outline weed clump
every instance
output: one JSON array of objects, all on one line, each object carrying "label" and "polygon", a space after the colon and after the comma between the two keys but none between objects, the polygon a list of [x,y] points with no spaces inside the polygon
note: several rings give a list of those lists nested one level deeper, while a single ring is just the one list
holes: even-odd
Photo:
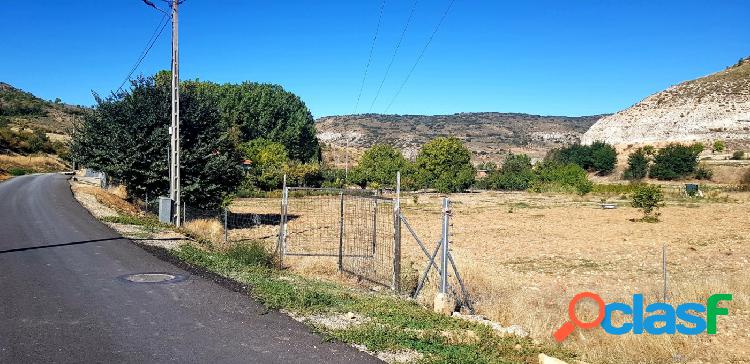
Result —
[{"label": "weed clump", "polygon": [[258,241],[251,241],[250,243],[233,246],[227,250],[226,255],[229,258],[240,264],[251,266],[258,266],[268,268],[272,267],[274,263],[274,257],[272,253],[268,251],[264,244]]}]

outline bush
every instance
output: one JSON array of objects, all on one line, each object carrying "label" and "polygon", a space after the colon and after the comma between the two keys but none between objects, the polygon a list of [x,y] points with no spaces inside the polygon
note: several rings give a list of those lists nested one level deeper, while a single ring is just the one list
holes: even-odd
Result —
[{"label": "bush", "polygon": [[741,150],[738,150],[733,153],[731,157],[732,160],[741,160],[745,159],[745,152]]},{"label": "bush", "polygon": [[582,195],[589,193],[593,188],[593,183],[588,179],[586,171],[576,164],[567,164],[563,165],[552,162],[545,162],[537,167],[536,171],[536,178],[530,189],[536,192],[547,192],[549,191],[562,192],[572,191]]},{"label": "bush", "polygon": [[430,141],[423,146],[416,158],[416,182],[420,185],[429,188],[433,188],[442,193],[461,192],[473,184],[475,176],[475,170],[471,162],[471,153],[456,137],[440,137]]},{"label": "bush", "polygon": [[229,258],[240,264],[252,266],[272,267],[274,262],[274,256],[272,252],[269,252],[262,242],[256,241],[251,241],[250,243],[237,245],[227,250],[226,255]]},{"label": "bush", "polygon": [[58,150],[63,153],[67,151],[67,146],[61,142],[51,142],[42,130],[29,131],[25,130],[14,131],[9,128],[0,128],[0,150],[6,150],[23,155],[41,153],[53,153],[58,154]]},{"label": "bush", "polygon": [[629,180],[639,180],[647,177],[648,173],[648,168],[650,160],[646,152],[643,148],[638,148],[636,151],[628,156],[628,166],[623,175],[624,179]]},{"label": "bush", "polygon": [[710,180],[713,176],[713,171],[703,164],[701,164],[696,170],[695,174],[695,178],[701,180]]},{"label": "bush", "polygon": [[678,144],[671,144],[659,150],[654,158],[654,162],[649,171],[649,175],[653,178],[661,180],[673,180],[688,177],[694,173],[698,163],[697,159],[700,149],[694,146],[686,146]]},{"label": "bush", "polygon": [[577,144],[572,145],[559,149],[551,150],[547,155],[545,160],[562,164],[575,164],[588,171],[598,172],[599,174],[606,175],[612,172],[616,165],[617,157],[617,153],[614,147],[603,142],[597,141],[588,146]]},{"label": "bush", "polygon": [[712,152],[723,152],[726,147],[726,145],[724,141],[720,140],[717,140],[713,143],[712,148]]},{"label": "bush", "polygon": [[644,184],[637,187],[631,198],[631,206],[635,208],[641,209],[644,215],[642,221],[658,221],[658,213],[655,214],[656,210],[663,205],[663,195],[660,186]]},{"label": "bush", "polygon": [[524,154],[516,155],[510,154],[506,157],[505,161],[500,169],[490,172],[483,181],[482,185],[486,188],[498,190],[524,190],[528,189],[534,180],[535,176],[531,163],[531,158]]},{"label": "bush", "polygon": [[32,173],[33,172],[27,169],[18,167],[13,167],[15,168],[10,168],[9,171],[8,171],[11,176],[20,176]]}]

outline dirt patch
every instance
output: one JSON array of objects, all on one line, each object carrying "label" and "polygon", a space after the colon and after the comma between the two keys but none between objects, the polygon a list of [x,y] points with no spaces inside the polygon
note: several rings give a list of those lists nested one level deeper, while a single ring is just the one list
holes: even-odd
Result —
[{"label": "dirt patch", "polygon": [[105,205],[98,200],[94,191],[95,187],[89,186],[76,181],[71,180],[71,189],[76,200],[96,218],[112,217],[119,216],[116,210]]}]

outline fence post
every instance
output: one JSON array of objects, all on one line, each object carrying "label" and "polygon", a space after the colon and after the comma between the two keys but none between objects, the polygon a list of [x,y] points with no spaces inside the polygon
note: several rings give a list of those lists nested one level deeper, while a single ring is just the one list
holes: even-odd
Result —
[{"label": "fence post", "polygon": [[441,274],[440,293],[447,293],[447,277],[448,271],[447,269],[448,259],[449,237],[448,239],[449,217],[450,212],[449,207],[449,201],[446,196],[443,200],[443,218],[442,227],[441,250]]},{"label": "fence post", "polygon": [[666,245],[667,244],[663,243],[662,248],[662,260],[663,282],[663,301],[666,302],[668,297],[667,295],[668,285],[667,262],[666,249]]},{"label": "fence post", "polygon": [[186,202],[184,202],[182,203],[183,207],[182,221],[184,224],[187,220],[186,209]]},{"label": "fence post", "polygon": [[[374,258],[376,252],[377,236],[377,224],[378,204],[378,200],[377,197],[374,201],[372,221],[372,237],[371,252]],[[379,190],[375,190],[375,197],[379,196]]]},{"label": "fence post", "polygon": [[228,214],[227,209],[228,208],[224,207],[224,231],[224,242],[227,243],[228,241],[228,218],[227,220]]},{"label": "fence post", "polygon": [[340,210],[339,233],[339,239],[338,262],[338,270],[343,272],[343,260],[344,238],[344,193],[343,188],[340,192]]},{"label": "fence post", "polygon": [[401,241],[400,196],[400,171],[398,171],[396,177],[396,198],[394,204],[393,216],[394,222],[394,234],[393,257],[393,289],[396,293],[400,293],[401,263]]},{"label": "fence post", "polygon": [[288,205],[288,194],[287,190],[286,181],[287,176],[288,175],[284,174],[283,179],[282,191],[281,210],[280,218],[279,235],[278,249],[279,261],[279,269],[283,269],[283,263],[285,250],[286,230],[287,211]]}]

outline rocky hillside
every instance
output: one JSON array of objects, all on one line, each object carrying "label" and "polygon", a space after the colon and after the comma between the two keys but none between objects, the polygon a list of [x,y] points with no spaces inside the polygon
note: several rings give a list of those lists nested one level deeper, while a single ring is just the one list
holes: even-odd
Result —
[{"label": "rocky hillside", "polygon": [[521,149],[532,154],[542,155],[549,148],[579,141],[581,136],[600,116],[571,117],[555,116],[543,116],[513,113],[461,113],[450,115],[392,115],[370,114],[322,117],[315,122],[319,140],[331,148],[351,147],[357,149],[367,148],[377,143],[384,143],[400,148],[407,157],[413,157],[421,145],[433,138],[441,136],[454,136],[463,140],[478,160],[492,160],[501,159],[508,151]]},{"label": "rocky hillside", "polygon": [[40,130],[46,133],[51,133],[60,135],[69,134],[74,121],[82,116],[85,109],[78,106],[68,105],[59,101],[55,102],[46,101],[20,89],[14,87],[6,83],[0,82],[0,127],[13,127],[25,129]]},{"label": "rocky hillside", "polygon": [[725,140],[735,144],[745,144],[750,142],[750,56],[723,71],[673,86],[666,90],[650,96],[627,109],[601,119],[584,134],[581,142],[588,143],[599,140],[618,145],[651,143]]}]

